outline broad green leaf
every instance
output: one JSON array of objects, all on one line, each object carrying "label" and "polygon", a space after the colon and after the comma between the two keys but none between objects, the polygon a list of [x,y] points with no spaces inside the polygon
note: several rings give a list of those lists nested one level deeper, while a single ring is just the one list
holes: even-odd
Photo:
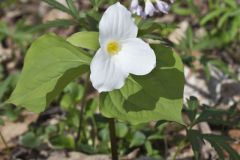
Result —
[{"label": "broad green leaf", "polygon": [[69,95],[71,94],[64,94],[60,102],[61,109],[63,110],[67,110],[68,109],[74,105],[74,103],[71,96]]},{"label": "broad green leaf", "polygon": [[48,136],[52,134],[57,132],[58,130],[57,126],[55,125],[48,125],[45,129],[45,134]]},{"label": "broad green leaf", "polygon": [[128,128],[126,124],[124,123],[116,123],[116,136],[120,138],[124,138],[128,132],[129,129]]},{"label": "broad green leaf", "polygon": [[84,113],[85,118],[89,118],[92,119],[92,122],[93,120],[95,124],[95,121],[93,117],[96,112],[96,110],[98,106],[98,101],[95,97],[95,99],[92,99],[88,101],[87,102],[85,109],[85,115]]},{"label": "broad green leaf", "polygon": [[34,133],[33,132],[29,132],[27,133],[21,137],[20,142],[21,144],[27,147],[32,148],[37,148],[39,147],[41,143],[41,139]]},{"label": "broad green leaf", "polygon": [[67,42],[63,39],[55,35],[51,34],[48,34],[41,37],[34,42],[28,51],[24,62],[24,66],[18,82],[16,87],[11,96],[8,102],[20,106],[24,107],[31,111],[35,112],[39,112],[43,111],[48,104],[61,92],[63,88],[75,78],[85,71],[90,62],[90,58],[86,55],[81,50]]},{"label": "broad green leaf", "polygon": [[67,40],[69,42],[74,45],[78,47],[80,47],[88,49],[95,51],[99,48],[99,43],[98,39],[99,35],[98,32],[79,32],[77,33],[76,33],[70,36]]},{"label": "broad green leaf", "polygon": [[100,109],[102,114],[107,117],[112,118],[116,118],[122,120],[127,121],[133,124],[137,124],[152,121],[163,120],[174,121],[183,124],[181,115],[184,80],[183,69],[183,65],[179,56],[173,52],[171,48],[168,48],[158,44],[152,45],[152,47],[155,51],[157,59],[157,65],[155,69],[149,74],[144,76],[131,76],[127,79],[124,87],[119,90],[115,90],[108,93],[100,93]]},{"label": "broad green leaf", "polygon": [[53,146],[58,149],[73,149],[74,147],[74,140],[72,136],[68,135],[60,135],[50,138],[50,141]]},{"label": "broad green leaf", "polygon": [[64,108],[65,110],[75,106],[75,104],[79,102],[83,96],[84,91],[84,87],[81,85],[73,82],[69,84],[68,84],[66,88],[64,90],[64,94],[60,102],[60,104],[63,110]]},{"label": "broad green leaf", "polygon": [[110,136],[109,134],[109,130],[107,128],[103,128],[101,131],[100,129],[99,136],[100,137],[102,141],[109,141],[109,136]]},{"label": "broad green leaf", "polygon": [[130,147],[140,146],[144,144],[146,140],[146,136],[142,133],[143,132],[137,131],[133,136],[131,143],[130,142]]}]

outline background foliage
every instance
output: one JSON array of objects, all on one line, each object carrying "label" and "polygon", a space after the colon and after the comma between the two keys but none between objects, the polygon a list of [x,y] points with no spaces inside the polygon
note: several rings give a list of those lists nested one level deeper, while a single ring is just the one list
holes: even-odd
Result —
[{"label": "background foliage", "polygon": [[[1,43],[0,48],[0,119],[1,131],[7,142],[8,146],[0,145],[0,156],[13,159],[50,158],[55,151],[71,153],[75,151],[91,155],[102,154],[110,154],[109,133],[107,121],[99,112],[99,103],[104,105],[100,109],[107,117],[118,116],[120,120],[126,120],[136,124],[136,120],[146,123],[150,117],[169,117],[155,122],[132,125],[123,121],[116,121],[116,131],[120,157],[131,159],[147,157],[154,159],[181,159],[185,158],[196,159],[239,159],[239,117],[239,87],[239,65],[240,51],[239,44],[240,36],[239,32],[240,24],[239,2],[234,0],[184,1],[176,1],[172,6],[170,14],[165,16],[158,14],[143,20],[136,16],[135,18],[139,28],[139,36],[152,43],[161,43],[161,46],[154,44],[152,46],[158,54],[159,64],[153,73],[144,79],[132,76],[127,80],[127,86],[134,89],[130,91],[124,88],[101,96],[100,103],[97,97],[97,93],[90,86],[87,91],[85,87],[87,66],[90,62],[90,58],[98,47],[98,23],[104,10],[116,1],[92,0],[85,4],[81,1],[66,0],[65,4],[52,0],[44,0],[44,2],[7,0],[0,3],[0,39]],[[192,96],[186,93],[183,105],[180,94],[174,87],[181,88],[184,82],[183,77],[179,72],[183,72],[183,67],[177,55],[181,57],[186,70],[190,70],[193,75],[200,73],[204,80],[204,85],[195,80],[195,85],[200,88],[206,88],[210,91],[206,97],[199,95]],[[120,104],[134,101],[137,106],[147,107],[151,101],[156,105],[156,110],[149,115],[144,113],[134,114],[128,113],[128,116],[124,116],[114,111],[110,113],[107,107],[111,106],[110,100],[113,96]],[[18,93],[21,87],[17,87],[13,94],[18,105],[25,106],[38,102],[36,106],[31,105],[35,111],[43,111],[46,104],[48,107],[45,111],[38,115],[28,113],[25,109],[4,103],[9,97],[17,83],[24,82],[27,86],[22,87],[26,93],[36,87],[40,88],[39,93],[33,92],[30,97],[25,95],[26,101],[22,102],[23,94]],[[14,137],[7,138],[7,127],[18,123],[27,125],[25,130]],[[138,88],[137,83],[147,87],[149,95],[156,94],[166,94],[164,99],[156,103],[154,98],[141,93],[142,88]],[[55,80],[41,79],[45,82],[42,86],[39,81],[30,79],[31,75],[38,74],[41,78],[46,73],[43,67],[47,67],[51,78]],[[79,132],[80,112],[83,99],[86,107],[82,111],[84,115],[82,122],[81,137],[76,142],[76,133]],[[161,115],[162,109],[157,107],[163,103],[176,107],[166,111],[167,115]],[[58,85],[64,76],[68,78],[59,87],[64,91],[56,90],[50,93],[51,84]],[[179,114],[175,115],[176,109],[181,110],[186,126],[168,121],[182,122]],[[53,11],[61,15],[51,20],[43,21]],[[163,73],[167,78],[161,83],[153,77],[156,73],[160,77]],[[23,58],[28,65],[19,77],[19,72],[23,67]],[[137,91],[139,95],[122,100],[121,96],[129,96]],[[49,32],[54,32],[59,36],[48,34],[35,41],[39,36]],[[48,52],[41,52],[42,45],[50,47]],[[43,15],[34,8],[46,8]],[[61,65],[48,65],[53,61],[60,61]],[[170,104],[167,100],[174,97],[176,104]],[[176,30],[184,33],[183,37],[176,35]],[[187,86],[191,83],[191,79],[185,76]],[[224,93],[230,90],[232,91],[228,99]],[[231,87],[223,91],[225,82]],[[31,6],[33,11],[25,9],[26,5]],[[123,1],[124,5],[129,7],[129,1]],[[54,75],[54,69],[58,69],[58,75]],[[176,77],[171,77],[172,74],[180,74]],[[226,82],[234,82],[233,86]],[[217,87],[221,90],[213,92]],[[188,24],[185,29],[183,23]],[[54,54],[47,55],[49,51]],[[207,105],[205,99],[210,101]],[[173,56],[176,63],[172,62]],[[174,47],[174,51],[168,47]],[[133,99],[139,99],[138,103]],[[213,82],[215,87],[210,86]],[[168,67],[162,70],[161,67]],[[88,39],[92,39],[90,44]],[[30,46],[34,40],[34,45]],[[67,54],[69,50],[72,54]],[[73,61],[77,63],[67,63]],[[66,86],[67,82],[72,82]],[[48,154],[43,154],[44,150]]]}]

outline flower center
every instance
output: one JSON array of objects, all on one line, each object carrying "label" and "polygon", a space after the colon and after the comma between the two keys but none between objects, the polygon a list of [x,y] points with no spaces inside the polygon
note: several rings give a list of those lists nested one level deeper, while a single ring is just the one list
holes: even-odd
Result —
[{"label": "flower center", "polygon": [[110,55],[115,55],[119,52],[121,48],[118,42],[114,41],[112,41],[108,43],[107,46],[107,50]]}]

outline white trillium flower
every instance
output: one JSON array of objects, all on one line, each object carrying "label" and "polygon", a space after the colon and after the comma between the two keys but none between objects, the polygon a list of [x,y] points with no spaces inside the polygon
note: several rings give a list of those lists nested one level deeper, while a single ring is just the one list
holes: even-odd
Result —
[{"label": "white trillium flower", "polygon": [[161,0],[156,0],[156,2],[158,10],[166,14],[168,13],[170,9],[169,5],[165,2]]},{"label": "white trillium flower", "polygon": [[99,34],[100,47],[93,58],[90,67],[91,72],[90,79],[94,88],[100,92],[109,91],[123,87],[125,80],[130,73],[136,75],[145,75],[151,72],[155,68],[156,64],[156,57],[154,52],[147,43],[137,37],[138,29],[134,22],[130,12],[123,6],[118,2],[107,9],[103,15],[99,25]]},{"label": "white trillium flower", "polygon": [[152,0],[146,0],[145,5],[145,10],[144,11],[146,15],[153,16],[153,15],[156,10],[152,2],[150,1]]}]

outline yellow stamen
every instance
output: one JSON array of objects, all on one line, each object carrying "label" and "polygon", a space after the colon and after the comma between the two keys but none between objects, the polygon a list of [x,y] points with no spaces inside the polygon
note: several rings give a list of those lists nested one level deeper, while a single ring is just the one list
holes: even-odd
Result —
[{"label": "yellow stamen", "polygon": [[120,50],[121,49],[119,43],[115,41],[112,41],[108,43],[107,46],[107,50],[110,55],[116,55]]}]

